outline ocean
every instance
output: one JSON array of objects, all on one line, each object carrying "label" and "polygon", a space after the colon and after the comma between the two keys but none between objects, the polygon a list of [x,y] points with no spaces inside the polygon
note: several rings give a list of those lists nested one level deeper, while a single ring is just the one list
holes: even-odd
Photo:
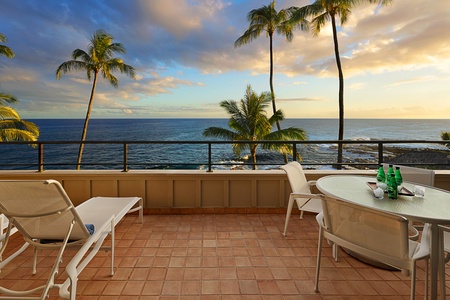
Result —
[{"label": "ocean", "polygon": [[[228,128],[226,119],[90,119],[87,137],[87,141],[206,141],[214,139],[203,137],[202,133],[204,129],[211,126]],[[450,131],[450,120],[374,119],[346,119],[345,124],[345,140],[425,140],[433,141],[440,140],[441,131]],[[206,144],[129,144],[129,157],[130,169],[207,169],[208,149]],[[302,157],[302,164],[308,165],[312,168],[325,168],[316,164],[336,161],[336,145],[323,144],[319,141],[336,140],[338,132],[338,119],[287,119],[281,123],[282,128],[299,127],[305,130],[309,140],[319,142],[312,145],[299,145],[298,149]],[[80,141],[84,119],[35,119],[31,121],[39,126],[41,134],[39,140],[43,142],[56,141]],[[86,144],[83,156],[83,163],[90,164],[82,169],[121,169],[123,161],[123,145],[94,145]],[[28,164],[36,164],[38,160],[38,150],[27,145],[8,145],[0,143],[0,169],[37,169],[37,166],[24,166]],[[77,158],[78,145],[45,145],[44,150],[45,169],[74,169]],[[215,169],[226,169],[239,167],[248,157],[248,153],[242,153],[243,159],[236,158],[229,144],[212,145],[212,162],[226,164]],[[370,162],[376,159],[377,151],[363,146],[356,145],[346,148],[344,155],[345,160]],[[258,163],[268,164],[259,169],[271,168],[284,162],[281,155],[259,149],[257,155]],[[443,144],[418,144],[397,145],[404,148],[435,149],[447,149]],[[95,165],[96,162],[111,164],[104,166]],[[19,166],[9,165],[18,162],[25,165]]]}]

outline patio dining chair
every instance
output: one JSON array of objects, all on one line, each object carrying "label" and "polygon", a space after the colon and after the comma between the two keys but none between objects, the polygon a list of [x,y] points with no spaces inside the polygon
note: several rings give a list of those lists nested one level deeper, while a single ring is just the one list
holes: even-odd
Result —
[{"label": "patio dining chair", "polygon": [[[411,182],[430,186],[434,186],[435,172],[434,170],[414,167],[407,166],[401,165],[395,165],[394,163],[393,167],[395,171],[395,167],[400,167],[401,172],[403,180]],[[389,164],[385,163],[383,163],[383,168],[387,171]]]},{"label": "patio dining chair", "polygon": [[[51,271],[45,284],[28,290],[13,290],[0,285],[0,294],[5,294],[7,299],[45,299],[51,289],[59,289],[59,296],[66,299],[75,299],[78,276],[97,253],[101,249],[111,252],[111,276],[114,272],[114,228],[127,212],[139,211],[139,218],[142,223],[142,199],[137,197],[93,197],[75,208],[71,201],[60,183],[54,180],[44,180],[14,181],[0,180],[0,213],[8,218],[8,225],[0,251],[0,256],[4,253],[14,229],[22,234],[25,243],[22,247],[30,245],[34,247],[33,274],[36,274],[37,250],[54,249],[58,252]],[[62,283],[56,284],[55,279],[59,271],[59,267],[66,249],[77,249],[76,253],[70,257],[65,270],[69,277]],[[0,266],[0,270],[6,266],[8,262],[22,252],[22,248],[4,260]],[[110,235],[112,244],[106,246],[103,241]]]},{"label": "patio dining chair", "polygon": [[[401,174],[404,181],[430,186],[434,186],[435,172],[434,170],[414,167],[407,166],[401,165],[395,165],[394,163],[393,168],[400,167]],[[411,222],[409,222],[409,233],[410,239],[417,240],[419,237],[419,230],[421,230],[424,224],[414,224]],[[389,164],[383,162],[383,168],[387,171]]]},{"label": "patio dining chair", "polygon": [[315,291],[319,292],[319,278],[323,239],[327,239],[335,244],[395,268],[411,272],[411,299],[415,299],[416,273],[416,260],[426,259],[426,268],[425,295],[428,295],[428,264],[431,232],[429,224],[425,224],[420,242],[408,239],[408,220],[401,216],[372,209],[324,195],[322,199],[323,211],[316,216],[319,227],[319,233],[317,262],[315,282]]},{"label": "patio dining chair", "polygon": [[443,251],[442,255],[443,261],[439,265],[441,269],[439,274],[443,275],[443,278],[440,278],[441,286],[441,294],[443,299],[447,298],[446,297],[446,293],[445,266],[450,260],[450,227],[446,226],[439,226],[440,231],[439,233],[440,235],[439,240],[441,244],[439,247]]},{"label": "patio dining chair", "polygon": [[285,223],[283,235],[286,236],[287,229],[292,211],[293,205],[295,201],[300,212],[300,219],[304,218],[303,217],[303,212],[306,211],[315,213],[319,213],[322,209],[321,204],[321,197],[319,194],[315,194],[311,193],[311,187],[315,185],[315,181],[307,181],[306,177],[303,171],[301,164],[295,161],[294,161],[280,167],[282,169],[286,172],[290,185],[292,191],[289,197]]}]

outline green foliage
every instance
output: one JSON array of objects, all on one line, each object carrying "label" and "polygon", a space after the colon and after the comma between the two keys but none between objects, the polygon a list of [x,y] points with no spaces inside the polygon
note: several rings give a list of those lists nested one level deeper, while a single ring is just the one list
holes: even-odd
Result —
[{"label": "green foliage", "polygon": [[75,49],[72,54],[72,59],[61,64],[57,69],[55,78],[60,79],[63,73],[67,73],[71,71],[86,71],[88,80],[100,73],[101,73],[103,77],[109,81],[111,85],[117,88],[119,80],[112,74],[115,71],[119,71],[135,79],[135,72],[133,67],[126,64],[121,60],[123,59],[113,57],[114,53],[119,53],[123,54],[127,52],[121,43],[113,43],[113,36],[107,33],[103,30],[97,30],[92,37],[87,51],[79,49]]},{"label": "green foliage", "polygon": [[[4,45],[0,45],[0,55],[1,55],[5,56],[9,58],[13,58],[15,55],[13,51],[8,47]],[[7,42],[7,37],[0,33],[0,42],[5,43],[3,42]]]},{"label": "green foliage", "polygon": [[[203,135],[207,137],[216,137],[227,140],[236,141],[263,141],[306,140],[306,134],[304,130],[292,127],[272,132],[272,128],[276,122],[284,120],[283,113],[279,110],[269,118],[266,114],[266,108],[270,105],[271,99],[270,93],[262,93],[259,95],[250,88],[252,87],[248,84],[244,98],[238,102],[231,100],[221,102],[220,106],[225,109],[230,116],[228,124],[230,129],[215,127],[209,127],[204,130]],[[237,143],[232,145],[234,153],[239,157],[242,150],[249,150],[253,163],[253,169],[256,169],[256,153],[259,145],[264,149],[272,151],[276,151],[285,154],[292,153],[292,145],[263,143],[261,145],[250,143]]]},{"label": "green foliage", "polygon": [[8,106],[0,106],[0,142],[7,141],[36,141],[39,136],[39,128],[33,123],[28,121],[22,120],[17,112],[12,108]]},{"label": "green foliage", "polygon": [[277,12],[275,8],[276,1],[272,1],[269,5],[253,10],[248,13],[247,18],[250,23],[248,28],[243,35],[236,40],[234,45],[237,47],[244,45],[256,39],[264,32],[267,37],[271,38],[275,32],[284,36],[288,42],[291,42],[293,38],[293,31],[290,23],[287,23],[288,16],[287,11],[283,9]]},{"label": "green foliage", "polygon": [[450,144],[450,136],[450,132],[442,131],[441,134],[441,139],[444,141],[449,141],[449,142],[444,143],[444,145],[448,147]]}]

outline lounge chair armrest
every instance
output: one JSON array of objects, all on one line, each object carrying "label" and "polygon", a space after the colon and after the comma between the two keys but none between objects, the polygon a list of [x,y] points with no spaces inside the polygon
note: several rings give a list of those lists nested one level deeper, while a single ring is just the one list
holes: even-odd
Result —
[{"label": "lounge chair armrest", "polygon": [[297,198],[308,198],[321,199],[322,197],[322,195],[318,194],[301,193],[292,193],[290,194],[294,199]]}]

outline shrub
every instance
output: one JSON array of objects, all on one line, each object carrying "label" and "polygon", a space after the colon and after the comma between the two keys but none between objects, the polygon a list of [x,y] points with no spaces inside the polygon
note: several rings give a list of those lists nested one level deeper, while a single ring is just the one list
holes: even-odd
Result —
[{"label": "shrub", "polygon": [[[442,131],[441,134],[441,139],[445,141],[446,141],[450,140],[450,132]],[[450,144],[450,143],[444,143],[444,145],[448,147]]]}]

